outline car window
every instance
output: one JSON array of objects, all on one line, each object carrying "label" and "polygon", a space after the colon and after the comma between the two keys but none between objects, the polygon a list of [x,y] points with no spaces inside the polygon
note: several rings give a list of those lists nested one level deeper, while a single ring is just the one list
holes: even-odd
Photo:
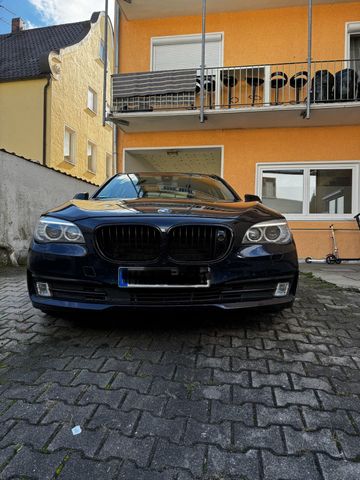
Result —
[{"label": "car window", "polygon": [[115,177],[94,195],[94,199],[128,199],[147,198],[152,199],[156,198],[163,199],[192,199],[214,201],[233,202],[238,200],[228,187],[218,179],[204,175],[157,175],[135,174],[123,174]]}]

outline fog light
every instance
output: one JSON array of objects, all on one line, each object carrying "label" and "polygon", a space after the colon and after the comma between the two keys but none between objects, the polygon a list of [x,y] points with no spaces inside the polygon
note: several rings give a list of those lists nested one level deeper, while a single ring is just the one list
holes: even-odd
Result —
[{"label": "fog light", "polygon": [[283,282],[285,283],[278,283],[276,289],[274,296],[277,297],[284,297],[288,295],[290,284],[287,282]]},{"label": "fog light", "polygon": [[40,296],[47,297],[51,297],[52,295],[48,284],[44,282],[36,282],[36,290],[38,295]]}]

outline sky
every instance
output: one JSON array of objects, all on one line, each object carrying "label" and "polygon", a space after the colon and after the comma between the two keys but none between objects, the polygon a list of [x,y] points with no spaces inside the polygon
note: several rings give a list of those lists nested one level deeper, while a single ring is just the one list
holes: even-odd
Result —
[{"label": "sky", "polygon": [[[57,24],[88,20],[93,12],[105,9],[105,0],[0,0],[0,34],[10,32],[11,28],[10,24],[13,17],[22,17],[26,23],[26,28],[34,28]],[[109,14],[113,20],[114,0],[109,0]]]}]

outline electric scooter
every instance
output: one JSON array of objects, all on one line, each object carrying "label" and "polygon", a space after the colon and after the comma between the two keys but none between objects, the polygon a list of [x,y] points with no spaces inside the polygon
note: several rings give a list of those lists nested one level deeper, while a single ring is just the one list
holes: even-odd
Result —
[{"label": "electric scooter", "polygon": [[[333,245],[333,253],[329,254],[323,259],[320,260],[312,259],[312,257],[306,257],[305,262],[309,264],[312,263],[340,264],[343,262],[360,262],[360,257],[356,258],[340,258],[339,251],[336,240],[334,225],[333,224],[329,226]],[[360,213],[354,217],[356,220],[360,231]]]}]

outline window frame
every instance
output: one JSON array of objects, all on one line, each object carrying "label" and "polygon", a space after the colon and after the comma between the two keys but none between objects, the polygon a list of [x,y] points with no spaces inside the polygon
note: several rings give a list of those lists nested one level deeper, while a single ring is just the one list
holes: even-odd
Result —
[{"label": "window frame", "polygon": [[[103,38],[100,38],[99,45],[99,57],[98,57],[100,61],[104,64],[105,62],[106,57],[105,54],[105,42]],[[103,53],[103,56],[100,54]]]},{"label": "window frame", "polygon": [[[87,96],[87,109],[94,114],[97,114],[98,112],[98,95],[96,91],[92,88],[89,86],[88,85]],[[91,92],[93,96],[93,103],[92,107],[90,106],[89,105],[89,92]],[[95,106],[95,110],[94,108],[91,108]]]},{"label": "window frame", "polygon": [[[86,156],[87,162],[87,170],[89,173],[96,174],[97,164],[97,147],[95,143],[88,139],[87,144]],[[89,166],[89,157],[88,150],[90,144],[92,147],[92,153],[93,161],[95,168],[93,169],[92,170]]]},{"label": "window frame", "polygon": [[[71,165],[76,165],[76,133],[74,129],[65,124],[64,128],[63,145],[63,161]],[[73,139],[73,143],[70,139],[70,161],[65,156],[65,137],[66,131],[69,131],[71,140],[71,136]]]},{"label": "window frame", "polygon": [[360,21],[355,21],[351,22],[346,22],[345,25],[345,58],[346,60],[350,60],[350,39],[351,35],[360,35]]},{"label": "window frame", "polygon": [[[353,220],[354,216],[360,211],[360,161],[324,161],[322,162],[291,162],[257,163],[256,168],[256,194],[261,197],[262,195],[262,185],[263,171],[270,169],[286,170],[293,169],[301,169],[304,171],[303,192],[303,213],[296,214],[292,213],[288,214],[284,213],[283,214],[287,220],[302,220],[311,221],[324,220],[328,221],[335,220]],[[340,169],[348,169],[352,170],[352,212],[349,214],[337,214],[333,213],[325,214],[309,213],[310,203],[309,192],[310,194],[310,170],[338,170]]]}]

